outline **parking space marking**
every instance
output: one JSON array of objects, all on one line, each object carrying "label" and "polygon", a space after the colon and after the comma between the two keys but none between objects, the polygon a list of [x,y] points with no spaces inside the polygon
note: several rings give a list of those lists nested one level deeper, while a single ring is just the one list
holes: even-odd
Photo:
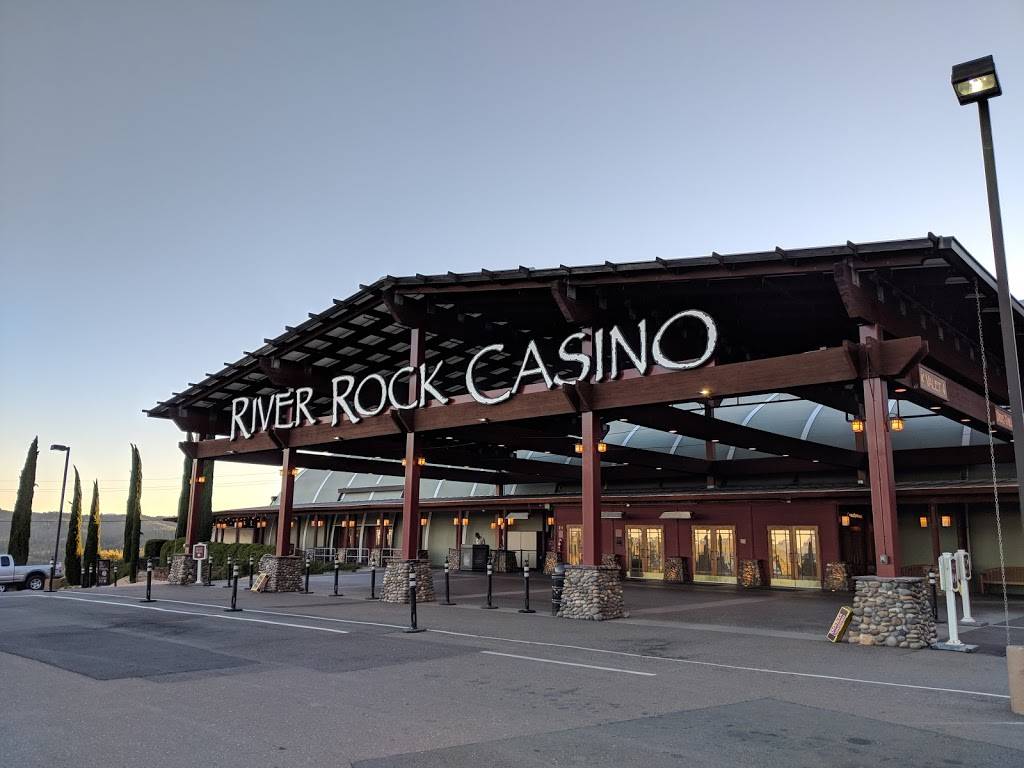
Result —
[{"label": "parking space marking", "polygon": [[[426,632],[464,638],[533,646],[556,648],[623,657],[729,670],[849,683],[916,690],[941,693],[961,694],[1008,700],[1010,695],[980,691],[846,677],[795,671],[753,667],[646,654],[550,642],[499,637],[449,630],[427,628]],[[405,629],[405,625],[399,625],[375,622],[256,610],[246,608],[245,611],[297,618],[305,618],[322,621],[381,627],[395,629]],[[225,606],[181,601],[163,600],[161,601],[209,607],[223,608]],[[74,598],[60,597],[57,599],[73,599],[90,602],[90,598]]]},{"label": "parking space marking", "polygon": [[489,651],[481,651],[482,654],[501,657],[524,660],[560,665],[585,668],[595,670],[635,675],[640,676],[657,676],[656,673],[645,672],[626,669],[601,666],[557,660],[543,658]]},{"label": "parking space marking", "polygon": [[[87,603],[96,603],[125,608],[134,608],[176,614],[236,621],[265,624],[282,627],[304,629],[339,634],[349,634],[348,630],[321,627],[240,616],[208,613],[135,604],[87,598],[82,598],[66,596],[52,595],[50,599],[69,600]],[[222,606],[215,606],[222,609]]]}]

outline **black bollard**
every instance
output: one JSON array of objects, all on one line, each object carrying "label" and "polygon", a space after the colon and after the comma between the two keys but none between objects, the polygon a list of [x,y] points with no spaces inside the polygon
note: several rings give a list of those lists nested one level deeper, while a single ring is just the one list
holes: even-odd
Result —
[{"label": "black bollard", "polygon": [[118,580],[118,569],[116,564],[112,567],[113,573],[113,586],[116,587]]},{"label": "black bollard", "polygon": [[303,594],[310,594],[309,584],[310,574],[311,558],[307,557],[305,560],[305,574],[304,587]]},{"label": "black bollard", "polygon": [[333,596],[338,597],[344,596],[339,591],[339,581],[340,563],[335,559],[334,566],[334,575]]},{"label": "black bollard", "polygon": [[487,582],[487,592],[486,597],[487,601],[486,605],[480,607],[486,609],[495,609],[498,607],[492,604],[492,587],[493,567],[491,563],[488,563],[486,568]]},{"label": "black bollard", "polygon": [[223,588],[232,588],[232,576],[234,559],[230,554],[227,558],[226,566],[227,570],[227,581]]},{"label": "black bollard", "polygon": [[415,565],[411,565],[409,573],[408,588],[408,596],[410,607],[410,627],[404,632],[411,633],[415,633],[425,631],[417,627],[417,581]]},{"label": "black bollard", "polygon": [[936,579],[936,573],[929,569],[928,576],[928,581],[931,593],[931,606],[933,618],[933,622],[938,620],[937,590]]},{"label": "black bollard", "polygon": [[455,605],[455,603],[451,601],[450,594],[450,566],[448,562],[446,562],[444,568],[445,596],[445,600],[440,604],[448,606]]},{"label": "black bollard", "polygon": [[375,580],[376,568],[375,566],[371,566],[370,596],[363,599],[370,600],[376,600],[375,591]]},{"label": "black bollard", "polygon": [[552,589],[551,606],[552,615],[557,615],[560,610],[565,576],[563,563],[557,563],[554,568],[551,580]]},{"label": "black bollard", "polygon": [[[215,586],[212,579],[213,567],[212,557],[208,557],[206,563],[207,561],[207,573],[206,578],[202,584],[207,587],[211,587]],[[200,572],[203,566],[200,563]]]},{"label": "black bollard", "polygon": [[[151,596],[152,584],[153,565],[151,559],[147,559],[146,570],[146,595],[145,599],[140,601],[145,603],[154,602]],[[116,575],[116,568],[115,573]]]},{"label": "black bollard", "polygon": [[89,569],[89,586],[92,587],[96,584],[95,566],[90,564]]},{"label": "black bollard", "polygon": [[237,608],[237,593],[239,573],[239,567],[236,561],[233,565],[232,571],[229,575],[229,581],[232,586],[231,604],[229,608],[223,609],[227,612],[240,612],[242,609]]},{"label": "black bollard", "polygon": [[253,557],[251,554],[248,558],[248,587],[251,591],[253,584],[253,570],[254,562]]},{"label": "black bollard", "polygon": [[524,608],[518,610],[519,613],[527,613],[525,614],[535,613],[536,611],[530,608],[530,587],[529,583],[530,577],[530,571],[528,563],[524,563],[523,571],[524,589]]},{"label": "black bollard", "polygon": [[48,592],[53,592],[54,590],[53,586],[55,578],[55,569],[56,565],[54,559],[50,559],[50,579],[49,583]]}]

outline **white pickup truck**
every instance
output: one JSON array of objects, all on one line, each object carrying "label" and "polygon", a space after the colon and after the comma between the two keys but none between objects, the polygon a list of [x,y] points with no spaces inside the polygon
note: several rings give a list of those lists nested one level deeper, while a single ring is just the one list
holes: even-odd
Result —
[{"label": "white pickup truck", "polygon": [[[49,573],[49,565],[30,564],[22,566],[15,565],[13,556],[7,554],[0,554],[0,593],[13,588],[23,588],[37,591],[44,589]],[[58,565],[56,571],[58,578],[62,573],[62,568]]]}]

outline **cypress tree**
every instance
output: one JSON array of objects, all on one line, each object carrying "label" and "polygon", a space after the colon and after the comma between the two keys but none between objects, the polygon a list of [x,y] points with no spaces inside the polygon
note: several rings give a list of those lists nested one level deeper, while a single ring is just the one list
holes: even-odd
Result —
[{"label": "cypress tree", "polygon": [[82,500],[82,493],[80,477],[76,466],[74,472],[74,486],[72,504],[65,549],[64,570],[66,583],[70,585],[79,585],[81,581],[81,563],[80,558],[82,553],[81,530]]},{"label": "cypress tree", "polygon": [[98,481],[94,481],[93,491],[87,528],[87,533],[83,553],[83,566],[87,568],[91,565],[96,565],[98,559],[100,528],[100,514]]},{"label": "cypress tree", "polygon": [[[183,538],[186,536],[188,508],[191,484],[191,474],[192,460],[186,455],[183,462],[183,470],[181,488],[179,498],[177,518],[175,532],[175,538]],[[190,443],[193,439],[192,433],[188,433],[187,439]]]},{"label": "cypress tree", "polygon": [[201,465],[205,481],[200,496],[200,507],[198,517],[198,541],[210,541],[211,539],[213,521],[212,504],[214,473],[215,461],[206,459]]},{"label": "cypress tree", "polygon": [[139,549],[141,534],[141,502],[142,482],[141,459],[137,446],[131,445],[132,464],[126,513],[124,559],[130,566],[131,581],[135,582],[139,559]]},{"label": "cypress tree", "polygon": [[14,559],[15,563],[21,565],[27,564],[31,529],[31,515],[36,475],[38,448],[38,436],[32,440],[21,475],[14,509],[11,522],[8,552]]}]

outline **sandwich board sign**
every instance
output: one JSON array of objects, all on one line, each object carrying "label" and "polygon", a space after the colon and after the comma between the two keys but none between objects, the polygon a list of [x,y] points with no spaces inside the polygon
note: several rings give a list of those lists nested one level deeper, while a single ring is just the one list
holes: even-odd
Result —
[{"label": "sandwich board sign", "polygon": [[852,609],[847,606],[842,606],[839,610],[826,636],[829,641],[833,643],[841,642],[852,619]]},{"label": "sandwich board sign", "polygon": [[251,592],[262,592],[266,586],[269,576],[266,572],[261,572],[256,577],[251,588]]}]

